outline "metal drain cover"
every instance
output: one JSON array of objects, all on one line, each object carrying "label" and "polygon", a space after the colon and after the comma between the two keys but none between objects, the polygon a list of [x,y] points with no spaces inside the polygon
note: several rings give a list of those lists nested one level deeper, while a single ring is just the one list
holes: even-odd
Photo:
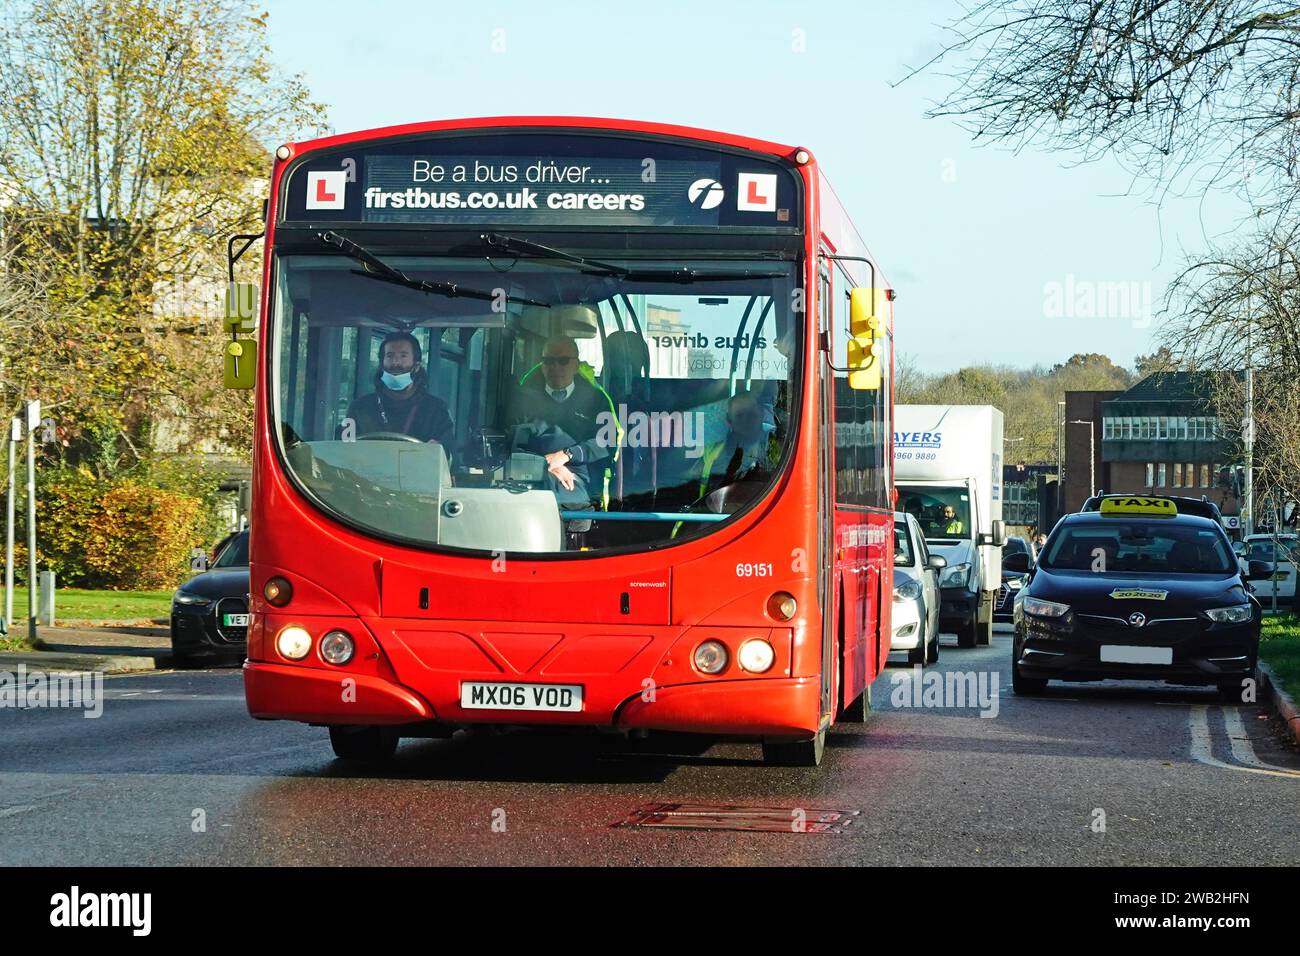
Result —
[{"label": "metal drain cover", "polygon": [[651,803],[636,809],[625,819],[613,825],[622,828],[643,828],[742,831],[785,833],[817,833],[840,834],[861,811],[791,807],[766,807],[669,803]]}]

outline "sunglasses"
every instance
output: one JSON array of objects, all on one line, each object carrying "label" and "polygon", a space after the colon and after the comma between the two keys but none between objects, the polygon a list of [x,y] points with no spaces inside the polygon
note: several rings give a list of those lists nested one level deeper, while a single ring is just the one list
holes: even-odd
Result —
[{"label": "sunglasses", "polygon": [[575,361],[575,357],[563,356],[545,356],[542,360],[545,365],[549,367],[556,366],[563,366]]}]

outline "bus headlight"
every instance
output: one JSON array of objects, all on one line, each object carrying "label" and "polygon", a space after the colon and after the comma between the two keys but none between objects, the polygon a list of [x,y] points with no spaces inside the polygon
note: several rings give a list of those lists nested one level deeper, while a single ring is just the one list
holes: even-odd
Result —
[{"label": "bus headlight", "polygon": [[301,660],[307,656],[311,649],[312,643],[311,637],[307,630],[300,626],[290,625],[282,629],[277,636],[276,643],[277,649],[282,656],[291,660]]},{"label": "bus headlight", "polygon": [[752,673],[764,673],[772,667],[775,657],[774,648],[764,639],[751,639],[742,644],[738,652],[738,662],[745,671]]},{"label": "bus headlight", "polygon": [[348,663],[352,658],[355,652],[355,643],[349,634],[341,630],[333,630],[326,633],[321,639],[319,647],[320,657],[328,663],[341,666]]},{"label": "bus headlight", "polygon": [[694,663],[696,668],[704,674],[717,674],[725,668],[728,658],[726,647],[721,642],[714,640],[707,640],[699,645],[694,652]]}]

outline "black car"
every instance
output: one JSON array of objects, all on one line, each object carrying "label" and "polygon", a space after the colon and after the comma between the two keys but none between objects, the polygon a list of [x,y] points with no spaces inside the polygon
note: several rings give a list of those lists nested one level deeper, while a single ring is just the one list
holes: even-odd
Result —
[{"label": "black car", "polygon": [[1035,562],[1035,551],[1033,545],[1026,538],[1015,536],[1007,538],[1002,548],[1001,583],[994,602],[993,622],[1008,623],[1013,621],[1014,596],[1028,583],[1029,572]]},{"label": "black car", "polygon": [[173,599],[171,617],[171,641],[174,661],[179,664],[193,663],[200,659],[242,661],[245,656],[249,608],[249,531],[241,531],[222,542],[210,569],[189,580],[178,589]]},{"label": "black car", "polygon": [[1227,699],[1240,700],[1243,678],[1253,677],[1259,642],[1262,609],[1245,582],[1266,577],[1271,568],[1263,562],[1250,562],[1248,575],[1242,576],[1230,542],[1219,523],[1208,518],[1178,513],[1165,499],[1134,496],[1098,511],[1067,515],[1057,524],[1038,558],[1027,585],[1014,600],[1013,685],[1017,694],[1039,694],[1050,679],[1081,681],[1108,679],[1155,680],[1178,684],[1216,685]]}]

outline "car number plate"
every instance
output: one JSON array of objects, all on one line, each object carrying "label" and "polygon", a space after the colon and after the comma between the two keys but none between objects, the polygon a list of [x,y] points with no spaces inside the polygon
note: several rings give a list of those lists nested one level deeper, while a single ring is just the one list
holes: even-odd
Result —
[{"label": "car number plate", "polygon": [[486,682],[474,681],[461,683],[461,707],[465,709],[492,709],[540,711],[581,712],[583,702],[583,685]]},{"label": "car number plate", "polygon": [[249,624],[249,614],[225,614],[222,619],[223,626],[232,627],[247,627]]},{"label": "car number plate", "polygon": [[1100,649],[1100,661],[1105,662],[1168,665],[1172,663],[1172,647],[1131,646],[1115,645],[1102,645]]}]

